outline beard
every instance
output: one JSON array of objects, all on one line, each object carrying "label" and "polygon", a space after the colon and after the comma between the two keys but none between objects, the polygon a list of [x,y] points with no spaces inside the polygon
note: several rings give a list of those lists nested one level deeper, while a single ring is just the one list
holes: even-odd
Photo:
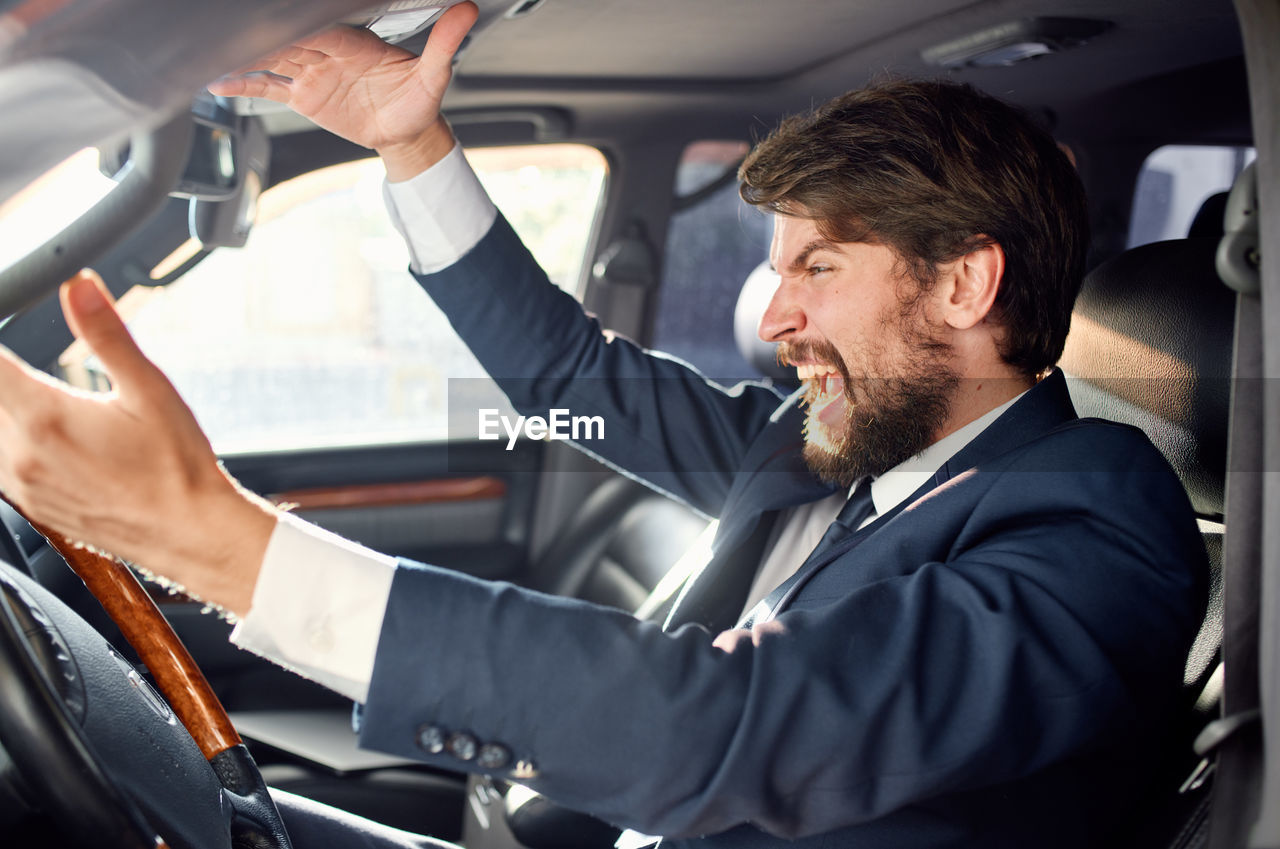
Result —
[{"label": "beard", "polygon": [[848,365],[835,347],[824,340],[780,343],[777,354],[781,363],[814,360],[834,366],[841,376],[844,405],[842,421],[834,425],[819,418],[822,381],[810,379],[802,402],[808,407],[804,430],[806,464],[819,479],[847,488],[866,476],[877,476],[928,448],[947,419],[960,378],[951,365],[951,346],[910,325],[906,315],[897,319],[906,350],[902,362],[894,364],[882,348],[868,350],[861,358],[859,371],[862,375],[896,373],[893,377],[852,377]]}]

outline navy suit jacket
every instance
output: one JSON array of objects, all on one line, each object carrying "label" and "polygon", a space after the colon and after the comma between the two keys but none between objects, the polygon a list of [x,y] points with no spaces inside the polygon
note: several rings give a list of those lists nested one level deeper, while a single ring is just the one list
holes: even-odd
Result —
[{"label": "navy suit jacket", "polygon": [[830,494],[800,461],[802,411],[763,385],[718,388],[684,365],[607,336],[573,299],[551,286],[501,217],[481,243],[456,266],[420,280],[519,409],[529,414],[560,408],[605,419],[605,437],[582,447],[722,521],[713,562],[678,605],[669,630],[613,610],[405,562],[394,578],[363,723],[362,744],[452,768],[484,769],[449,752],[427,753],[417,744],[422,731],[462,732],[510,751],[513,762],[488,771],[510,777],[517,762],[526,783],[556,802],[638,830],[707,845],[775,845],[789,839],[825,846],[1030,847],[1095,845],[1115,826],[1179,695],[1184,657],[1204,613],[1205,555],[1188,502],[1172,470],[1140,431],[1114,423],[1076,418],[1060,374],[1041,381],[898,508],[816,557],[770,597],[771,611],[727,651],[712,646],[717,584],[729,580],[716,567],[782,509]]}]

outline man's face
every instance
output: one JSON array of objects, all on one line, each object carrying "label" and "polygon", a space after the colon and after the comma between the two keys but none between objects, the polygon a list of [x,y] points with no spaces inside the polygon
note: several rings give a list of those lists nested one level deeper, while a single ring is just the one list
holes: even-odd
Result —
[{"label": "man's face", "polygon": [[760,337],[779,344],[779,360],[795,367],[806,388],[805,459],[817,476],[845,487],[867,475],[878,475],[931,445],[946,419],[959,378],[951,363],[952,353],[938,326],[929,319],[930,303],[892,249],[879,244],[831,242],[822,236],[813,220],[777,215],[770,259],[783,279],[760,324]]}]

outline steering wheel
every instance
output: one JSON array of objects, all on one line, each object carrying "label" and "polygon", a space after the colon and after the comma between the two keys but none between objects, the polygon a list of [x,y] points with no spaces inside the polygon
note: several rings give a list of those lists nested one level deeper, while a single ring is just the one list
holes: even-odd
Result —
[{"label": "steering wheel", "polygon": [[8,565],[0,564],[0,789],[5,790],[3,755],[7,752],[18,772],[16,793],[31,807],[42,809],[80,843],[117,849],[226,849],[231,846],[259,849],[292,849],[287,832],[258,770],[218,700],[176,635],[131,571],[117,559],[69,543],[60,535],[32,522],[97,597],[155,679],[167,702],[86,622],[36,582]]}]

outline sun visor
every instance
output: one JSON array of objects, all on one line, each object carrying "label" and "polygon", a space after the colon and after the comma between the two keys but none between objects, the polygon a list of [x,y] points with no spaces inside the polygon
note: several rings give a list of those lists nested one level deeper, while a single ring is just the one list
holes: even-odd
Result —
[{"label": "sun visor", "polygon": [[77,150],[119,140],[141,128],[160,125],[170,116],[189,107],[192,97],[213,79],[369,5],[359,0],[314,0],[304,4],[280,0],[193,0],[181,4],[181,13],[158,15],[154,4],[138,0],[65,0],[57,3],[7,5],[0,18],[0,155],[6,165],[0,178],[0,202]]}]

